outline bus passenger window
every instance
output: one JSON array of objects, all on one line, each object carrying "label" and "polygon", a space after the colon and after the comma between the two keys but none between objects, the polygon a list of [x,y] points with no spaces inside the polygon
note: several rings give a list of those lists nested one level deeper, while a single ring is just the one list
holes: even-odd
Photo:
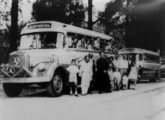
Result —
[{"label": "bus passenger window", "polygon": [[88,42],[87,46],[87,50],[93,50],[93,47],[92,40]]},{"label": "bus passenger window", "polygon": [[76,48],[77,43],[78,41],[77,37],[74,37],[73,40],[72,47],[75,48]]},{"label": "bus passenger window", "polygon": [[100,38],[98,38],[94,40],[94,49],[96,50],[100,50]]},{"label": "bus passenger window", "polygon": [[112,50],[111,41],[109,41],[106,43],[105,50],[106,51],[111,51]]},{"label": "bus passenger window", "polygon": [[142,61],[143,59],[143,55],[141,54],[139,54],[139,61]]},{"label": "bus passenger window", "polygon": [[85,49],[85,39],[83,38],[79,38],[77,42],[76,48],[81,49]]},{"label": "bus passenger window", "polygon": [[72,46],[72,44],[73,42],[71,37],[66,37],[65,40],[65,48],[71,48]]}]

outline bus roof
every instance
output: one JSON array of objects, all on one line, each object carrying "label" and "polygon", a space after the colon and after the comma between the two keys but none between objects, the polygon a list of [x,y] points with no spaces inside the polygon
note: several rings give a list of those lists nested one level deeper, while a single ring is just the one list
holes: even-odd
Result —
[{"label": "bus roof", "polygon": [[21,32],[21,36],[22,34],[26,34],[40,32],[56,32],[69,33],[67,32],[73,33],[89,36],[103,38],[101,39],[106,39],[108,40],[113,39],[112,37],[104,34],[92,31],[82,28],[71,25],[65,24],[60,22],[52,21],[43,21],[41,22],[36,22],[30,23],[25,26]]},{"label": "bus roof", "polygon": [[118,54],[123,54],[136,53],[146,53],[154,55],[159,56],[159,54],[155,52],[143,49],[137,48],[126,48],[119,50]]}]

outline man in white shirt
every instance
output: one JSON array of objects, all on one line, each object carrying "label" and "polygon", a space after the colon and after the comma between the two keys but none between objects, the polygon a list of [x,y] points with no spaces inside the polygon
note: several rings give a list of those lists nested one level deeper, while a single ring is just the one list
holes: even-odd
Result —
[{"label": "man in white shirt", "polygon": [[82,95],[86,95],[88,92],[88,88],[89,90],[90,83],[92,79],[92,72],[91,68],[92,70],[90,59],[89,61],[89,56],[85,56],[84,61],[81,62],[80,71],[81,79],[81,83]]},{"label": "man in white shirt", "polygon": [[126,55],[124,55],[120,57],[119,62],[119,66],[121,75],[122,77],[124,73],[127,73],[128,66],[128,62],[125,56]]}]

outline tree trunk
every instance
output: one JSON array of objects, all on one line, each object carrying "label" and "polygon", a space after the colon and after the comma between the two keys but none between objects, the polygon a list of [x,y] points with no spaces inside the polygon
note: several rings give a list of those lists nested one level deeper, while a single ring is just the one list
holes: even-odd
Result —
[{"label": "tree trunk", "polygon": [[93,25],[92,16],[92,6],[93,8],[92,4],[92,0],[88,0],[88,29],[91,30],[93,29]]},{"label": "tree trunk", "polygon": [[10,37],[10,52],[15,51],[17,48],[18,32],[18,0],[12,0],[11,15],[11,22]]}]

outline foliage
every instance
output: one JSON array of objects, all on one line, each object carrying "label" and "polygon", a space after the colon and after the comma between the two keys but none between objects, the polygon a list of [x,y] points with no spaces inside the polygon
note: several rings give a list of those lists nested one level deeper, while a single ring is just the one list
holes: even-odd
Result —
[{"label": "foliage", "polygon": [[37,0],[33,5],[33,16],[36,21],[51,20],[59,21],[62,22],[79,26],[81,26],[81,24],[85,17],[85,10],[83,5],[80,1],[70,0]]},{"label": "foliage", "polygon": [[160,49],[165,52],[165,47],[164,40],[165,36],[164,34],[165,28],[164,24],[165,16],[164,18],[165,3],[164,1],[144,0],[116,0],[108,3],[105,10],[104,15],[102,22],[106,27],[106,28],[105,32],[112,35],[115,39],[119,41],[124,48],[123,42],[124,44],[125,42],[126,47],[137,47],[152,50],[156,50]]},{"label": "foliage", "polygon": [[107,4],[105,10],[103,14],[104,16],[102,20],[101,21],[105,26],[105,32],[115,38],[115,40],[117,40],[119,44],[120,48],[125,47],[125,41],[124,41],[126,30],[125,23],[126,25],[126,18],[127,10],[125,4],[128,1],[124,0],[114,0],[116,1],[112,1],[108,3]]},{"label": "foliage", "polygon": [[0,0],[0,25],[1,29],[5,29],[5,28],[10,26],[10,10],[11,4],[10,6],[11,2],[10,0]]}]

